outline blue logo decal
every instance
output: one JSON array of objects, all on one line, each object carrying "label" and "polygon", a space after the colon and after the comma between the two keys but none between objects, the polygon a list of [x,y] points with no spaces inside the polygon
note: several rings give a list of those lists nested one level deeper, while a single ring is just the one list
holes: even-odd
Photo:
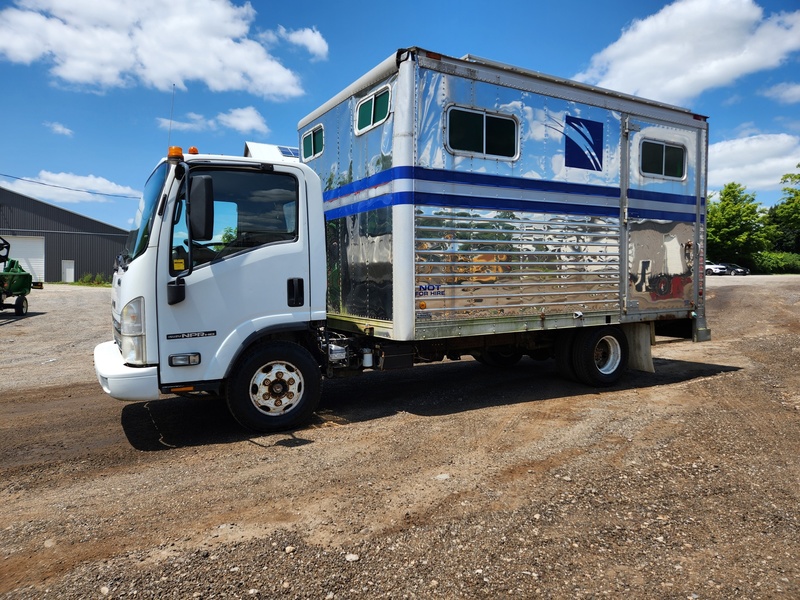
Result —
[{"label": "blue logo decal", "polygon": [[603,123],[578,118],[570,116],[566,116],[565,138],[566,142],[565,151],[565,166],[589,170],[602,171],[603,165]]}]

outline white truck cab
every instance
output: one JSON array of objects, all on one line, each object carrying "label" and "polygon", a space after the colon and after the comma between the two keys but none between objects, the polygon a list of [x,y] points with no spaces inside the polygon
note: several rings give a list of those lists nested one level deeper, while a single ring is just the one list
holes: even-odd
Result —
[{"label": "white truck cab", "polygon": [[320,209],[308,211],[308,200],[320,201],[319,178],[290,151],[283,155],[259,144],[257,156],[233,157],[198,154],[193,148],[185,157],[180,148],[171,148],[169,157],[160,162],[148,179],[124,253],[118,257],[112,292],[113,340],[97,346],[94,353],[97,376],[105,392],[121,400],[153,400],[161,393],[219,392],[239,354],[263,337],[292,339],[294,335],[307,335],[311,323],[325,319],[325,262],[323,217]]}]

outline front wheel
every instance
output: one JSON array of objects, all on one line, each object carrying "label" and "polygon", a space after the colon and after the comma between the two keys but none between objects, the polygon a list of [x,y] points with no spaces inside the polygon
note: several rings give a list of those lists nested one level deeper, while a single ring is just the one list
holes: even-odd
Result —
[{"label": "front wheel", "polygon": [[577,331],[572,347],[573,359],[573,366],[577,379],[585,384],[599,387],[610,386],[617,382],[627,368],[628,360],[628,345],[626,336],[620,328],[612,326],[605,326]]},{"label": "front wheel", "polygon": [[15,315],[19,316],[23,316],[27,314],[28,310],[28,302],[26,296],[18,296],[15,301],[14,306],[15,311]]},{"label": "front wheel", "polygon": [[240,424],[246,428],[263,433],[295,428],[308,422],[319,403],[321,395],[321,379],[320,370],[314,358],[305,348],[290,342],[272,342],[255,347],[242,359],[233,372],[226,388],[226,399],[229,411]]}]

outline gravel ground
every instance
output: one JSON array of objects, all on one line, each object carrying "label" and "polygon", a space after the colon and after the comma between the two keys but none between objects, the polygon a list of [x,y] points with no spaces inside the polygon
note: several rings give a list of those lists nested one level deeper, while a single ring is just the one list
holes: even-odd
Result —
[{"label": "gravel ground", "polygon": [[800,277],[711,277],[707,286],[712,342],[664,344],[655,349],[656,374],[632,372],[616,387],[597,391],[557,378],[552,362],[524,362],[512,369],[494,370],[468,360],[326,383],[322,408],[311,427],[284,435],[254,436],[240,431],[218,400],[169,398],[147,403],[121,403],[104,396],[94,378],[90,351],[109,336],[109,290],[50,285],[31,294],[27,319],[0,312],[0,334],[4,348],[0,374],[7,386],[0,399],[0,593],[3,598],[533,598],[800,598],[798,512],[800,485]]}]

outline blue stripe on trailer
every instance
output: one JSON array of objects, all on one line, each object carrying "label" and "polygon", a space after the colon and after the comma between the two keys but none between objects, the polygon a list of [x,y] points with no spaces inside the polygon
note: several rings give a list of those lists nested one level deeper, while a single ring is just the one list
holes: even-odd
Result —
[{"label": "blue stripe on trailer", "polygon": [[[619,188],[602,186],[517,178],[493,175],[427,169],[419,167],[395,167],[323,193],[326,204],[326,219],[331,219],[394,205],[410,204],[504,210],[516,210],[601,216],[618,216],[618,204],[609,204],[607,200],[617,200],[621,194]],[[696,221],[696,197],[631,189],[629,193],[629,217],[692,222]],[[356,196],[381,187],[388,186],[386,191],[361,200]],[[402,191],[394,191],[390,184],[406,182],[411,189]],[[455,188],[475,187],[475,194],[458,193]],[[491,189],[504,190],[512,194],[486,195]],[[439,192],[424,183],[444,184]],[[569,201],[574,196],[581,196],[585,202]],[[565,196],[564,201],[552,201],[559,196]],[[537,194],[549,195],[549,200]],[[418,186],[426,191],[415,190]]]},{"label": "blue stripe on trailer", "polygon": [[[519,210],[530,212],[558,213],[576,215],[618,217],[620,212],[617,208],[594,205],[520,200],[500,200],[496,198],[445,194],[426,194],[410,192],[398,192],[384,194],[373,198],[328,209],[325,213],[327,221],[345,216],[357,214],[391,206],[413,204],[417,205],[514,211]],[[695,222],[697,216],[693,213],[683,213],[664,210],[637,208],[629,208],[629,217],[636,219],[649,219],[688,222]]]}]

